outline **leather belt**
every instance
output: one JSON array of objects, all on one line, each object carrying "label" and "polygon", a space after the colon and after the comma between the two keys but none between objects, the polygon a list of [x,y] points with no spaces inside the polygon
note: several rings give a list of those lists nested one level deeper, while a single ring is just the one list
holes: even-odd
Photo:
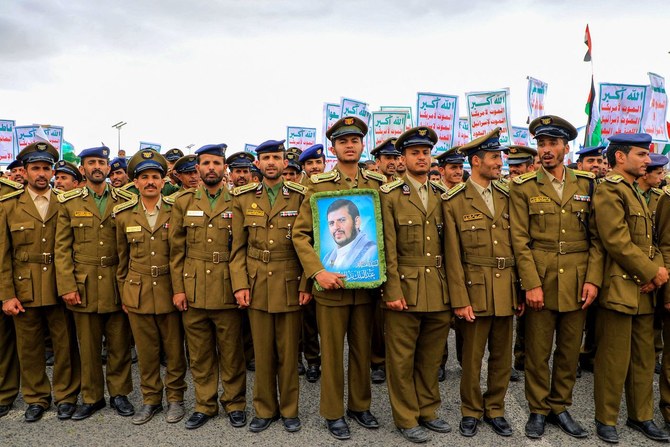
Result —
[{"label": "leather belt", "polygon": [[492,267],[501,270],[515,266],[515,257],[497,257],[475,256],[468,255],[464,253],[462,256],[462,262],[466,264],[478,266],[488,267]]},{"label": "leather belt", "polygon": [[297,260],[298,258],[296,252],[292,250],[288,251],[276,251],[262,250],[252,247],[247,247],[247,256],[251,258],[259,260],[265,263],[269,263],[270,261],[291,260]]},{"label": "leather belt", "polygon": [[135,263],[131,260],[130,264],[129,269],[135,272],[146,275],[151,275],[151,277],[157,277],[169,274],[169,265],[153,266],[148,266]]},{"label": "leather belt", "polygon": [[75,263],[105,267],[117,265],[119,263],[119,259],[117,255],[99,257],[81,254],[79,253],[74,253],[74,259]]},{"label": "leather belt", "polygon": [[426,257],[418,256],[398,256],[398,265],[420,267],[431,267],[442,268],[442,256],[437,255],[432,258],[425,256]]},{"label": "leather belt", "polygon": [[188,248],[186,253],[186,257],[188,258],[210,262],[216,264],[229,261],[230,253],[228,252],[219,252],[217,251],[213,252],[207,251]]},{"label": "leather belt", "polygon": [[562,255],[571,253],[584,252],[589,250],[590,245],[588,241],[573,241],[569,242],[563,241],[556,242],[538,241],[533,241],[531,245],[531,249],[537,249],[545,251],[555,252]]},{"label": "leather belt", "polygon": [[16,251],[14,254],[14,258],[20,261],[24,262],[40,264],[48,265],[53,263],[53,253],[30,253],[22,251]]}]

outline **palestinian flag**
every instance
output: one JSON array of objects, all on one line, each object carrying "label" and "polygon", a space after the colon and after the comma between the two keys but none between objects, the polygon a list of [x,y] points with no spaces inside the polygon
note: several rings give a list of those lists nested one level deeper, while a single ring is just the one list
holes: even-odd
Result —
[{"label": "palestinian flag", "polygon": [[[587,122],[585,132],[584,147],[588,147],[600,145],[602,140],[601,131],[601,122],[599,114],[599,106],[596,101],[596,92],[593,72],[592,74],[589,94],[585,108],[585,112],[587,115]],[[587,23],[585,34],[585,43],[587,46],[587,52],[583,61],[592,62],[591,56],[592,44],[589,28]]]}]

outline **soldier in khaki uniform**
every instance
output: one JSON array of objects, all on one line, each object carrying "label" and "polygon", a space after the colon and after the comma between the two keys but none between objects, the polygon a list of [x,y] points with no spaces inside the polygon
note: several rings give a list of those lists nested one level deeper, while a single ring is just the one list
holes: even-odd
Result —
[{"label": "soldier in khaki uniform", "polygon": [[[23,186],[26,184],[26,178],[25,169],[22,160],[18,157],[7,166],[8,178],[9,181],[19,184]],[[0,192],[2,191],[0,188]]]},{"label": "soldier in khaki uniform", "polygon": [[[662,356],[661,371],[659,380],[660,398],[659,406],[666,426],[670,425],[670,287],[666,284],[659,292],[657,296],[657,309],[661,309],[662,327],[662,334],[664,342],[662,350]],[[666,269],[670,269],[670,189],[667,185],[663,190],[663,193],[658,202],[656,210],[656,230],[658,237],[658,246],[663,257]]]},{"label": "soldier in khaki uniform", "polygon": [[[500,178],[502,164],[501,151],[505,149],[499,142],[500,127],[462,146],[459,151],[468,156],[473,172],[467,181],[449,190],[444,206],[445,220],[445,253],[448,260],[446,272],[452,308],[458,319],[458,325],[464,339],[461,384],[461,414],[460,433],[468,438],[475,435],[481,416],[500,436],[512,436],[512,429],[504,416],[505,396],[511,373],[513,318],[515,311],[523,312],[523,305],[518,305],[516,298],[517,279],[510,235],[509,201],[507,187],[496,181]],[[489,353],[488,364],[487,391],[482,394],[480,383],[482,362],[487,345]]]},{"label": "soldier in khaki uniform", "polygon": [[62,192],[66,192],[81,187],[80,184],[83,180],[83,176],[77,167],[72,163],[60,159],[54,166],[55,177],[54,175],[54,188]]},{"label": "soldier in khaki uniform", "polygon": [[310,195],[317,192],[356,189],[377,189],[386,180],[382,175],[358,168],[358,164],[363,148],[363,138],[367,132],[367,126],[359,118],[345,117],[335,122],[326,134],[332,143],[332,151],[339,161],[333,170],[310,178],[309,189],[301,207],[293,234],[293,242],[307,277],[316,280],[324,291],[313,290],[317,305],[317,318],[321,340],[322,366],[320,413],[326,419],[329,432],[338,439],[350,439],[350,430],[344,418],[344,369],[343,360],[345,335],[349,344],[348,395],[347,415],[366,428],[374,429],[379,427],[377,420],[369,411],[371,400],[370,367],[371,327],[374,311],[374,296],[369,289],[343,289],[343,275],[326,270],[314,249],[313,222]]},{"label": "soldier in khaki uniform", "polygon": [[127,171],[127,163],[125,158],[114,158],[110,163],[110,171],[108,175],[111,185],[115,188],[121,188],[129,184],[128,176]]},{"label": "soldier in khaki uniform", "polygon": [[180,187],[180,191],[186,190],[192,188],[197,188],[201,182],[200,174],[196,168],[197,156],[193,154],[189,155],[186,155],[177,160],[174,164],[172,170],[172,176],[176,178],[177,182]]},{"label": "soldier in khaki uniform", "polygon": [[80,350],[82,370],[81,390],[83,402],[72,415],[73,420],[86,419],[105,406],[104,392],[105,378],[103,373],[101,353],[103,335],[107,344],[107,357],[106,376],[111,406],[122,416],[131,416],[135,410],[126,397],[132,390],[130,347],[130,328],[127,317],[122,310],[116,280],[116,267],[118,263],[115,222],[112,216],[112,209],[125,200],[105,182],[109,168],[108,161],[109,151],[107,147],[85,149],[79,155],[87,181],[87,187],[70,191],[59,196],[61,205],[56,232],[56,265],[58,292],[73,313]]},{"label": "soldier in khaki uniform", "polygon": [[[133,418],[132,422],[137,425],[146,423],[158,412],[162,411],[163,388],[165,388],[168,405],[166,421],[173,424],[184,418],[183,397],[186,387],[185,378],[186,368],[183,331],[180,314],[172,301],[173,293],[169,268],[170,253],[168,240],[172,201],[161,195],[167,164],[164,158],[154,150],[142,150],[132,157],[128,166],[129,173],[141,195],[114,208],[117,234],[117,248],[119,260],[117,278],[124,308],[128,314],[138,354],[143,405]],[[165,351],[167,363],[165,381],[160,380],[160,350]]]},{"label": "soldier in khaki uniform", "polygon": [[649,161],[650,134],[619,134],[610,136],[607,157],[612,171],[598,187],[593,200],[596,216],[597,230],[606,253],[604,281],[596,318],[597,346],[594,368],[594,387],[597,436],[607,442],[619,442],[616,426],[622,394],[625,387],[628,418],[626,424],[653,440],[670,442],[670,435],[656,426],[653,420],[654,341],[653,328],[655,289],[668,282],[668,272],[664,265],[664,260],[652,238],[653,228],[652,216],[644,199],[637,189],[636,179],[644,174]]},{"label": "soldier in khaki uniform", "polygon": [[[203,181],[202,186],[182,192],[175,201],[170,222],[170,262],[175,306],[181,311],[190,355],[191,371],[195,387],[196,405],[195,411],[186,422],[186,428],[193,429],[200,427],[218,412],[217,394],[220,375],[224,393],[221,397],[221,404],[228,415],[231,425],[242,428],[246,423],[246,374],[241,336],[242,316],[232,292],[229,267],[230,247],[232,239],[232,197],[225,186],[223,175],[225,168],[224,150],[222,145],[206,145],[197,150],[191,162]],[[181,162],[183,157],[174,164],[174,171],[179,175],[180,169],[191,169],[190,165]]]},{"label": "soldier in khaki uniform", "polygon": [[380,187],[380,197],[384,230],[384,244],[387,269],[387,280],[382,289],[382,296],[385,303],[384,313],[388,387],[394,422],[406,439],[412,442],[425,442],[430,438],[426,428],[443,434],[452,430],[447,422],[438,418],[436,413],[441,403],[438,381],[438,370],[448,335],[451,318],[443,260],[442,231],[443,227],[442,194],[447,190],[439,182],[428,182],[431,150],[438,139],[437,134],[428,127],[414,127],[400,135],[394,147],[403,155],[407,168],[406,176]]},{"label": "soldier in khaki uniform", "polygon": [[296,217],[306,188],[300,184],[282,180],[282,171],[289,164],[285,156],[284,141],[268,140],[257,147],[258,165],[265,178],[261,184],[252,183],[233,189],[233,240],[231,264],[232,286],[239,306],[248,310],[254,346],[256,368],[253,403],[256,414],[249,426],[251,432],[261,432],[281,416],[285,430],[292,432],[300,430],[301,424],[298,414],[299,391],[298,382],[298,343],[302,320],[300,306],[308,303],[312,296],[306,292],[306,286],[299,260],[291,242]]},{"label": "soldier in khaki uniform", "polygon": [[67,310],[58,297],[56,286],[56,273],[53,258],[57,217],[60,207],[56,195],[49,186],[58,152],[50,143],[37,142],[27,146],[19,155],[26,168],[27,187],[1,197],[0,216],[0,227],[4,229],[5,235],[0,242],[1,287],[4,313],[13,316],[20,366],[23,398],[28,405],[25,415],[26,422],[38,421],[50,405],[52,389],[45,368],[44,324],[46,323],[52,336],[55,355],[53,375],[53,396],[58,406],[58,419],[69,419],[74,412],[80,385],[80,365],[75,336],[68,322]]},{"label": "soldier in khaki uniform", "polygon": [[[564,166],[563,161],[569,150],[568,142],[577,137],[577,131],[571,124],[559,117],[548,115],[533,120],[528,128],[537,141],[542,168],[514,178],[510,188],[510,216],[512,243],[522,287],[525,291],[526,307],[526,331],[525,390],[531,414],[525,428],[526,436],[537,439],[543,435],[546,421],[557,424],[562,430],[574,437],[587,437],[587,433],[569,414],[567,407],[571,404],[586,310],[595,298],[602,280],[602,250],[592,234],[594,225],[591,221],[591,199],[595,186],[595,176],[591,173],[575,171]],[[554,334],[556,339],[552,373],[548,363],[554,344]]]}]

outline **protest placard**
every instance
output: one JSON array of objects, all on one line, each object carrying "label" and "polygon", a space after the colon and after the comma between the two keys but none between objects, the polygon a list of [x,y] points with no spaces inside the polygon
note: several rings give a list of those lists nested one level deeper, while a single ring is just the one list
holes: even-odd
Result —
[{"label": "protest placard", "polygon": [[601,135],[604,140],[615,134],[622,133],[639,133],[642,127],[642,119],[644,115],[647,86],[641,85],[601,83],[599,98],[601,126]]},{"label": "protest placard", "polygon": [[15,120],[0,120],[0,163],[7,164],[11,162],[15,157],[14,132]]},{"label": "protest placard", "polygon": [[286,147],[295,147],[301,150],[304,150],[316,144],[316,128],[293,126],[287,126],[287,136]]},{"label": "protest placard", "polygon": [[146,142],[140,141],[140,146],[139,150],[147,149],[152,149],[160,153],[161,148],[161,144]]},{"label": "protest placard", "polygon": [[[324,103],[323,110],[323,123],[322,132],[324,149],[330,147],[330,141],[327,139],[326,134],[327,130],[341,117],[341,105],[334,103]],[[326,159],[335,159],[335,157],[330,151],[326,151]]]},{"label": "protest placard", "polygon": [[406,115],[406,129],[404,130],[410,129],[413,125],[413,121],[412,108],[408,106],[381,106],[380,109],[381,111],[394,112],[404,112]]},{"label": "protest placard", "polygon": [[466,117],[460,117],[458,123],[458,127],[457,134],[454,146],[461,146],[465,144],[470,141],[470,134],[469,119]]},{"label": "protest placard", "polygon": [[509,101],[509,88],[498,90],[466,93],[466,101],[468,112],[468,117],[470,126],[471,140],[485,135],[497,127],[501,127],[500,143],[503,145],[508,145],[512,142],[510,137],[511,129],[511,125]]},{"label": "protest placard", "polygon": [[255,157],[257,157],[256,149],[257,145],[246,143],[244,147],[244,152],[246,152],[250,153]]},{"label": "protest placard", "polygon": [[43,141],[47,140],[60,152],[62,147],[63,137],[63,127],[57,126],[33,124],[34,125],[22,126],[15,126],[14,131],[17,153],[30,144],[36,141]]},{"label": "protest placard", "polygon": [[433,129],[438,135],[438,141],[433,150],[433,154],[437,155],[449,149],[454,145],[458,117],[458,105],[459,100],[458,96],[423,92],[417,93],[417,125],[429,127]]},{"label": "protest placard", "polygon": [[517,145],[530,146],[530,136],[528,128],[517,126],[512,126],[512,144]]},{"label": "protest placard", "polygon": [[527,101],[528,103],[528,120],[529,122],[541,116],[545,115],[545,98],[548,86],[548,84],[535,78],[528,77]]},{"label": "protest placard", "polygon": [[665,82],[663,77],[654,73],[649,72],[650,83],[649,94],[647,98],[647,104],[644,122],[643,131],[651,135],[654,142],[660,142],[664,143],[668,142],[667,115],[667,94],[665,88]]},{"label": "protest placard", "polygon": [[372,112],[372,121],[371,119],[373,138],[369,151],[389,138],[396,138],[405,131],[407,114],[400,111],[396,112],[384,111]]}]

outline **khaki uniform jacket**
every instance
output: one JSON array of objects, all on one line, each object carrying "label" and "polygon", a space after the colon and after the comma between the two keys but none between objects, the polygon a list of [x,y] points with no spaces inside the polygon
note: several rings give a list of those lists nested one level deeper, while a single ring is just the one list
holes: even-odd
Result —
[{"label": "khaki uniform jacket", "polygon": [[[306,276],[311,279],[319,272],[324,269],[318,254],[314,249],[313,222],[312,210],[310,204],[310,198],[315,192],[347,190],[351,188],[336,164],[333,170],[322,174],[311,176],[309,183],[309,188],[302,203],[293,234],[293,242]],[[322,291],[313,288],[312,292],[317,302],[323,305],[332,306],[340,306],[366,304],[374,301],[374,297],[368,289],[341,289]],[[382,175],[359,168],[357,189],[378,189],[385,181]]]},{"label": "khaki uniform jacket", "polygon": [[172,283],[174,293],[185,293],[190,306],[199,309],[230,309],[238,307],[232,291],[229,266],[230,246],[232,239],[232,197],[225,186],[212,210],[204,185],[194,189],[188,189],[178,195],[172,208],[169,233],[170,243],[170,264]]},{"label": "khaki uniform jacket", "polygon": [[380,187],[380,198],[384,230],[384,242],[387,273],[387,280],[382,289],[382,297],[384,301],[393,301],[404,298],[410,312],[436,312],[449,310],[449,297],[447,291],[442,242],[443,218],[441,194],[445,192],[446,188],[431,182],[428,188],[428,210],[425,209],[417,191],[410,183],[401,179]]},{"label": "khaki uniform jacket", "polygon": [[[666,186],[663,190],[663,194],[659,198],[656,209],[655,222],[658,239],[657,243],[664,260],[666,269],[670,269],[670,189]],[[658,297],[663,300],[664,304],[670,303],[670,287],[666,284],[661,290]]]},{"label": "khaki uniform jacket", "polygon": [[38,307],[54,305],[60,302],[56,287],[56,273],[53,258],[57,217],[60,206],[56,194],[52,189],[48,208],[44,221],[41,217],[27,189],[3,196],[0,208],[0,226],[6,234],[0,240],[0,282],[2,289],[0,296],[3,301],[17,297],[24,307]]},{"label": "khaki uniform jacket", "polygon": [[447,279],[452,306],[457,307],[472,306],[475,316],[512,316],[517,305],[516,294],[516,286],[517,278],[511,241],[508,191],[506,186],[494,182],[491,186],[495,212],[494,216],[469,178],[465,183],[451,189],[446,195],[446,200],[443,205],[445,218],[445,252]]},{"label": "khaki uniform jacket", "polygon": [[92,313],[109,313],[121,310],[121,302],[117,285],[116,276],[118,262],[116,238],[116,221],[112,217],[112,211],[114,207],[124,201],[111,186],[107,186],[108,196],[105,212],[101,216],[94,199],[86,187],[58,195],[61,206],[57,222],[55,256],[58,292],[61,295],[75,291],[79,292],[82,304],[68,307],[72,311]]},{"label": "khaki uniform jacket", "polygon": [[515,177],[510,186],[510,216],[512,244],[522,288],[527,290],[543,286],[545,309],[562,312],[574,311],[582,307],[581,295],[584,282],[588,282],[600,287],[602,282],[603,266],[602,248],[596,238],[592,213],[592,197],[596,185],[592,174],[566,168],[562,200],[558,196],[548,177],[542,169]]},{"label": "khaki uniform jacket", "polygon": [[633,184],[629,183],[622,175],[611,174],[598,186],[594,199],[594,206],[596,213],[597,230],[606,253],[603,288],[599,295],[599,305],[604,308],[630,315],[643,314],[650,314],[654,312],[654,293],[642,294],[639,287],[654,278],[660,266],[664,266],[663,257],[653,241],[653,225],[652,216],[644,199]]},{"label": "khaki uniform jacket", "polygon": [[307,291],[306,283],[299,260],[292,243],[295,221],[304,198],[305,187],[293,182],[284,182],[271,208],[264,184],[253,183],[233,189],[233,240],[230,267],[232,274],[232,290],[250,289],[250,308],[271,313],[291,312],[300,310],[299,301],[299,291]]},{"label": "khaki uniform jacket", "polygon": [[117,233],[117,248],[119,259],[117,273],[118,287],[121,292],[122,302],[129,312],[144,314],[164,314],[177,311],[172,302],[173,293],[169,270],[169,222],[171,215],[171,207],[166,197],[162,197],[161,207],[154,230],[150,227],[139,199],[122,204],[114,208]]}]

